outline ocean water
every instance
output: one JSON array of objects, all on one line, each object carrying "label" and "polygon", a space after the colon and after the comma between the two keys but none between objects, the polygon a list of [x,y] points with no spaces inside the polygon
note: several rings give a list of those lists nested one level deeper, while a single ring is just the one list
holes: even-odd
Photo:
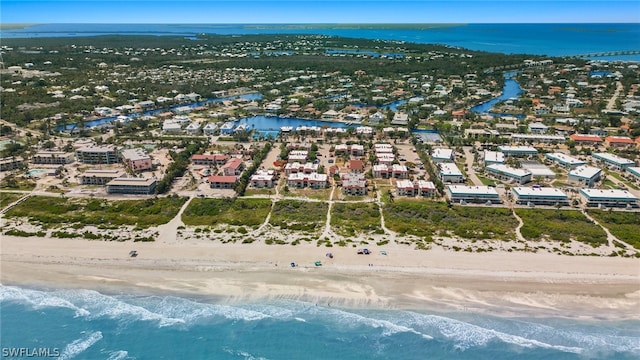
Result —
[{"label": "ocean water", "polygon": [[504,318],[468,313],[438,313],[392,310],[360,310],[335,308],[297,301],[282,300],[263,303],[225,304],[216,303],[213,299],[150,295],[110,295],[88,290],[39,290],[0,285],[1,348],[4,356],[20,349],[47,351],[61,359],[347,359],[637,359],[640,355],[640,321],[583,321],[547,318],[542,319]]},{"label": "ocean water", "polygon": [[[441,44],[474,50],[512,54],[528,54],[558,56],[568,56],[617,51],[640,51],[640,24],[598,24],[465,24],[424,29],[371,29],[292,26],[284,25],[216,24],[45,24],[31,26],[21,29],[1,30],[0,35],[4,38],[59,37],[92,36],[117,34],[126,35],[136,35],[181,36],[192,38],[200,34],[316,34],[371,39],[403,41],[419,43]],[[612,55],[602,59],[636,61],[640,60],[640,55]]]}]

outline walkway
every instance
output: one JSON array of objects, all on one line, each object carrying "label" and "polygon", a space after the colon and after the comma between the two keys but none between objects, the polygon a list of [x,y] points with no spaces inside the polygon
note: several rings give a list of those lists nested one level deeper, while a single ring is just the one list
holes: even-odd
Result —
[{"label": "walkway", "polygon": [[616,242],[625,246],[627,250],[633,251],[637,253],[639,251],[631,245],[625,242],[618,239],[618,238],[611,234],[609,230],[598,222],[585,211],[585,209],[581,209],[581,211],[585,216],[588,219],[598,226],[603,229],[607,236],[608,245],[613,249],[617,248],[614,242]]},{"label": "walkway", "polygon": [[185,226],[181,219],[183,213],[190,203],[193,200],[194,196],[190,196],[178,212],[176,216],[172,220],[165,224],[158,226],[159,235],[156,241],[164,243],[171,243],[177,239],[177,231],[179,226]]}]

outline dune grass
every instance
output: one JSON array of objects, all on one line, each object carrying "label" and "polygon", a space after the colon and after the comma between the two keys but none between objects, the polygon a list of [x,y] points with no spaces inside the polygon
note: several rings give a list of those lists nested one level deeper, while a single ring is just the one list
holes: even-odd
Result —
[{"label": "dune grass", "polygon": [[143,200],[116,200],[77,198],[70,198],[39,196],[32,196],[11,209],[6,213],[6,217],[27,217],[31,222],[39,223],[45,227],[53,227],[63,224],[73,224],[103,226],[132,225],[143,227],[157,226],[166,223],[175,217],[186,198],[177,196],[158,198],[151,198]]},{"label": "dune grass", "polygon": [[14,202],[26,194],[20,193],[4,192],[0,193],[0,209],[2,209],[10,204]]},{"label": "dune grass", "polygon": [[323,202],[313,202],[290,200],[282,200],[275,203],[270,219],[270,224],[284,229],[307,231],[319,231],[324,227],[326,220],[326,216],[328,208],[328,204]]},{"label": "dune grass", "polygon": [[257,226],[262,224],[271,209],[271,201],[267,199],[218,198],[197,198],[192,200],[185,210],[182,215],[182,221],[187,225],[197,226],[200,225],[210,225],[227,224],[237,226]]},{"label": "dune grass", "polygon": [[586,212],[602,225],[606,227],[611,233],[613,235],[622,241],[627,242],[635,248],[640,250],[640,213],[636,212],[630,212],[610,211],[594,209],[590,209]]},{"label": "dune grass", "polygon": [[360,233],[383,233],[378,205],[374,203],[335,203],[332,208],[331,217],[331,225],[333,230],[338,234],[345,236],[354,236]]},{"label": "dune grass", "polygon": [[470,207],[456,206],[448,207],[446,203],[433,201],[419,201],[397,200],[384,206],[385,227],[402,235],[411,235],[429,238],[435,235],[440,236],[454,235],[465,239],[489,239],[510,240],[515,238],[515,230],[518,221],[512,215],[509,209],[486,207]]},{"label": "dune grass", "polygon": [[520,216],[524,224],[521,230],[521,234],[528,240],[537,241],[546,239],[550,240],[566,242],[573,240],[579,241],[590,245],[596,247],[607,243],[606,234],[601,228],[592,222],[579,211],[567,210],[533,209],[516,209],[517,216]]}]

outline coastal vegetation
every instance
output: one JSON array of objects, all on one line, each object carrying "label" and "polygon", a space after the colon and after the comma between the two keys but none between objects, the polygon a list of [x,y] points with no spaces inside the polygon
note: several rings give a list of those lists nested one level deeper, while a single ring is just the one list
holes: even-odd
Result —
[{"label": "coastal vegetation", "polygon": [[44,228],[54,228],[70,224],[104,226],[133,225],[142,228],[164,224],[171,220],[177,213],[186,200],[185,197],[174,196],[159,198],[150,198],[143,200],[116,200],[38,196],[32,196],[9,210],[4,216],[9,217],[21,217],[28,218],[31,224],[40,225]]},{"label": "coastal vegetation", "polygon": [[280,200],[275,203],[271,215],[269,222],[271,225],[286,229],[312,232],[321,230],[326,221],[326,216],[328,208],[328,204],[324,202],[315,202],[291,200]]},{"label": "coastal vegetation", "polygon": [[522,219],[524,224],[520,230],[523,237],[528,240],[535,241],[548,240],[566,242],[573,240],[585,243],[594,247],[598,247],[607,243],[606,233],[598,226],[589,220],[585,215],[578,211],[539,209],[515,209],[516,214]]},{"label": "coastal vegetation", "polygon": [[482,239],[511,240],[515,239],[515,229],[517,225],[517,221],[512,215],[509,209],[503,208],[447,206],[444,202],[394,200],[393,202],[385,205],[383,209],[386,227],[402,235],[412,235],[422,238],[430,239],[434,236],[455,236],[465,239],[478,240]]},{"label": "coastal vegetation", "polygon": [[382,233],[380,214],[378,205],[375,203],[360,203],[336,203],[332,206],[331,217],[331,225],[333,230],[338,234],[344,236],[354,236],[359,234]]},{"label": "coastal vegetation", "polygon": [[168,167],[164,177],[158,182],[155,190],[157,194],[163,194],[169,191],[175,178],[182,176],[185,172],[190,163],[191,156],[197,152],[203,146],[201,142],[197,141],[185,146],[184,150],[179,153],[171,150],[169,153],[173,161]]},{"label": "coastal vegetation", "polygon": [[263,224],[272,206],[272,202],[268,199],[226,198],[195,198],[189,204],[182,215],[182,220],[186,225],[197,226],[205,225],[212,226],[223,224],[238,226],[242,226],[255,227]]},{"label": "coastal vegetation", "polygon": [[33,190],[36,185],[34,181],[30,179],[16,176],[11,173],[0,180],[0,189],[7,190]]},{"label": "coastal vegetation", "polygon": [[590,209],[586,212],[602,225],[608,229],[615,237],[631,245],[636,249],[640,249],[640,213],[636,212],[631,212],[609,211],[594,209]]},{"label": "coastal vegetation", "polygon": [[1,193],[0,194],[0,209],[2,209],[20,198],[26,194],[18,193],[7,192],[3,192]]}]

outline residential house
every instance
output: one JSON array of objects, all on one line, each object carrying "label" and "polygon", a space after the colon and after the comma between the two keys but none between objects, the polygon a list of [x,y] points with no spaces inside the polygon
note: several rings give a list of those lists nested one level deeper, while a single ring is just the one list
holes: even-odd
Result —
[{"label": "residential house", "polygon": [[201,130],[201,124],[198,122],[191,122],[185,129],[185,133],[188,135],[196,135],[200,134]]},{"label": "residential house", "polygon": [[216,134],[217,133],[219,129],[217,124],[213,123],[207,123],[203,128],[203,134],[207,136],[211,136]]}]

